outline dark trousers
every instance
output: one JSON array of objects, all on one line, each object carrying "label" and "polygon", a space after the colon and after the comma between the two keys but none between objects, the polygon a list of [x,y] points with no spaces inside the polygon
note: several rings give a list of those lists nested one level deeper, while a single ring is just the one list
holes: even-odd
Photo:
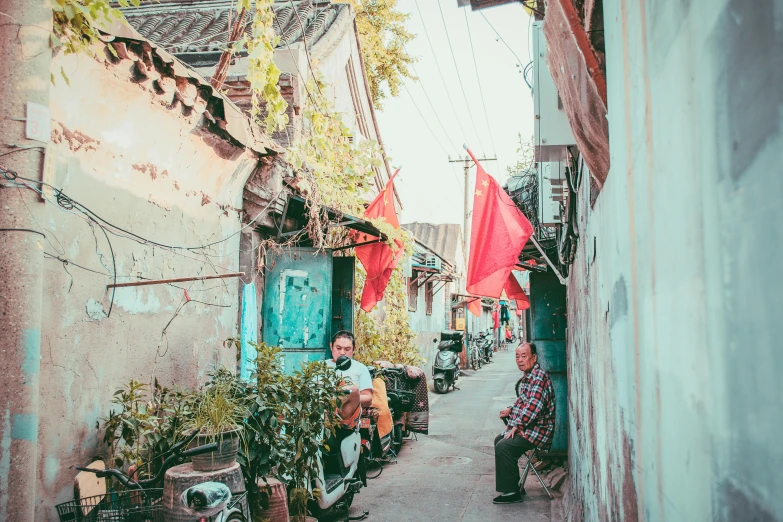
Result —
[{"label": "dark trousers", "polygon": [[503,493],[509,493],[519,491],[519,482],[520,478],[518,461],[523,454],[534,447],[532,443],[518,434],[509,439],[504,439],[502,434],[496,437],[494,442],[495,454],[496,478],[496,491]]}]

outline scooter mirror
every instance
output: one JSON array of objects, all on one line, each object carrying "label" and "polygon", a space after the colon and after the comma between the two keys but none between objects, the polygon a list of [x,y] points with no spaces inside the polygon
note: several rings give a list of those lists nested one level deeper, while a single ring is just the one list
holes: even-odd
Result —
[{"label": "scooter mirror", "polygon": [[338,358],[335,362],[336,368],[341,371],[347,371],[351,367],[352,361],[349,357],[343,355]]}]

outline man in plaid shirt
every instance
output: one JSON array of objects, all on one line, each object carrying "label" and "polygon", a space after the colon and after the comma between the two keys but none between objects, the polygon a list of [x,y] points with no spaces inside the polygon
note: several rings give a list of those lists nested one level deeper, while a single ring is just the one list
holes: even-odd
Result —
[{"label": "man in plaid shirt", "polygon": [[538,364],[536,346],[532,343],[523,343],[516,349],[516,362],[519,369],[525,373],[519,392],[519,396],[513,406],[500,411],[500,418],[507,421],[506,431],[495,438],[496,490],[501,494],[492,501],[497,504],[504,504],[522,502],[522,496],[519,490],[519,471],[518,460],[524,453],[533,448],[547,449],[551,444],[554,431],[555,413],[555,396],[549,376]]}]

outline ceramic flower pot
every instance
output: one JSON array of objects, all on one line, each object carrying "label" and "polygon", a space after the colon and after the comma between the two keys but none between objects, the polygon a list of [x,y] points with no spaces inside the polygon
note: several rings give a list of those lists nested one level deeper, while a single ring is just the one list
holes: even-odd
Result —
[{"label": "ceramic flower pot", "polygon": [[215,452],[193,456],[191,459],[194,470],[199,471],[214,471],[224,469],[230,467],[235,463],[238,452],[240,439],[239,430],[234,430],[215,437],[201,434],[191,443],[191,447],[195,447],[204,445],[214,442],[218,442],[218,448]]}]

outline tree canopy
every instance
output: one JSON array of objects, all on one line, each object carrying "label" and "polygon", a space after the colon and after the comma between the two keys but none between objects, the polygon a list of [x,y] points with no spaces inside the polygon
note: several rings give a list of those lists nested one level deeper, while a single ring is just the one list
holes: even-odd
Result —
[{"label": "tree canopy", "polygon": [[405,25],[410,16],[400,11],[397,5],[397,0],[348,0],[355,10],[363,57],[373,102],[378,108],[382,108],[382,102],[389,94],[392,98],[398,96],[400,87],[405,78],[415,79],[409,67],[415,60],[406,52],[405,45],[415,36],[407,30]]}]

